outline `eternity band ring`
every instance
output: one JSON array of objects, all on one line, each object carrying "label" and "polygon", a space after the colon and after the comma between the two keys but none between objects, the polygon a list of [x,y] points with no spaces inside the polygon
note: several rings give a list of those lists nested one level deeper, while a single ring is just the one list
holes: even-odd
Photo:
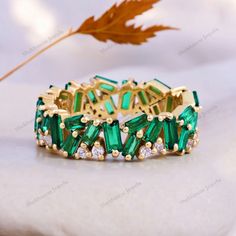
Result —
[{"label": "eternity band ring", "polygon": [[94,160],[101,160],[116,158],[123,158],[127,161],[131,161],[136,157],[140,160],[156,157],[160,155],[173,154],[182,155],[189,152],[199,143],[197,123],[200,110],[198,95],[196,91],[190,91],[185,87],[172,88],[157,79],[146,82],[139,83],[132,79],[122,81],[122,85],[119,86],[117,81],[98,76],[91,79],[89,84],[85,83],[79,84],[74,81],[69,82],[65,85],[65,89],[61,89],[51,85],[46,92],[39,96],[36,106],[35,124],[34,128],[36,135],[37,143],[40,147],[44,147],[52,153],[60,154],[68,158]]}]

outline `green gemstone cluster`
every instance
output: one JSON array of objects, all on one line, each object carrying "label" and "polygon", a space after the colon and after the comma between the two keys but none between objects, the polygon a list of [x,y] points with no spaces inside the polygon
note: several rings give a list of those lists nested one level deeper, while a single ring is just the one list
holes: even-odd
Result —
[{"label": "green gemstone cluster", "polygon": [[[127,160],[133,160],[135,156],[139,159],[144,159],[159,154],[175,153],[182,155],[190,152],[193,147],[198,143],[198,132],[197,127],[198,113],[200,109],[198,96],[196,91],[190,92],[184,87],[173,89],[157,79],[147,82],[141,83],[131,80],[126,80],[122,82],[122,86],[118,88],[118,82],[97,75],[93,80],[91,84],[78,84],[73,81],[67,83],[64,90],[51,86],[47,92],[39,97],[36,106],[35,124],[34,127],[38,145],[46,147],[49,151],[61,153],[66,157],[78,159],[90,159],[103,160],[110,154],[115,158],[122,156]],[[122,118],[118,119],[119,114]],[[123,117],[127,119],[122,121]]]}]

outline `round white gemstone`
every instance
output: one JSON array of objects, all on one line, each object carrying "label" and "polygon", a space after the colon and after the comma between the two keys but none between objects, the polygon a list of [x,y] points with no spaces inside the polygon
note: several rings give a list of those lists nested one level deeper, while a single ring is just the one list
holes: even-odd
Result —
[{"label": "round white gemstone", "polygon": [[79,147],[77,151],[77,155],[78,154],[80,158],[85,159],[86,159],[86,153],[87,153],[85,149],[81,147]]},{"label": "round white gemstone", "polygon": [[105,152],[103,147],[102,146],[98,147],[93,146],[92,150],[91,150],[93,158],[97,158],[98,160],[99,156],[104,155]]},{"label": "round white gemstone", "polygon": [[146,158],[152,155],[152,151],[151,148],[144,146],[143,145],[140,149],[140,154],[144,156]]},{"label": "round white gemstone", "polygon": [[43,141],[44,139],[45,145],[52,146],[52,139],[50,135],[46,135],[48,136],[42,136]]},{"label": "round white gemstone", "polygon": [[154,148],[156,148],[158,152],[160,152],[164,150],[164,144],[162,143],[156,143],[158,142],[154,143]]},{"label": "round white gemstone", "polygon": [[44,136],[40,134],[39,137],[39,142],[42,142],[42,145],[46,145],[50,147],[52,146],[52,140],[50,135]]},{"label": "round white gemstone", "polygon": [[192,148],[193,148],[194,144],[194,140],[192,139],[188,139],[188,141],[186,147],[187,149]]}]

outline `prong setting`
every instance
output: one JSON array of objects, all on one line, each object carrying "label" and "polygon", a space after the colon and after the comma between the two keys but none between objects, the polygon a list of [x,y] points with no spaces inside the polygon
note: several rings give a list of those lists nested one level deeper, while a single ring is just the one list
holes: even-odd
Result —
[{"label": "prong setting", "polygon": [[[186,153],[190,153],[195,146],[199,143],[197,123],[198,113],[201,109],[196,91],[191,92],[184,87],[180,87],[173,89],[156,79],[152,81],[138,83],[134,80],[124,80],[120,88],[115,81],[98,76],[96,76],[92,79],[90,84],[85,83],[81,85],[74,82],[67,83],[65,89],[60,89],[53,86],[38,98],[37,104],[34,129],[36,133],[37,144],[55,153],[60,153],[66,157],[73,157],[76,159],[86,159],[103,160],[107,158],[107,154],[111,154],[115,158],[119,157],[121,152],[126,161],[130,161],[136,158],[142,160],[155,155],[177,154],[182,155]],[[118,99],[114,99],[113,95],[118,95]],[[124,118],[120,119],[122,114]]]}]

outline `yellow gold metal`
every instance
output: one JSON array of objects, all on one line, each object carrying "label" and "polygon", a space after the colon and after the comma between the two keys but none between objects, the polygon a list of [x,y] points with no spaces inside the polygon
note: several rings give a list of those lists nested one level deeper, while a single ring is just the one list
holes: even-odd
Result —
[{"label": "yellow gold metal", "polygon": [[161,154],[164,155],[168,154],[167,153],[167,151],[168,150],[165,149],[161,150]]},{"label": "yellow gold metal", "polygon": [[184,124],[184,120],[180,120],[176,122],[180,125],[178,126],[183,126]]},{"label": "yellow gold metal", "polygon": [[41,116],[40,118],[39,116],[36,120],[37,123],[41,122],[42,120]]},{"label": "yellow gold metal", "polygon": [[79,133],[77,132],[79,131],[73,131],[72,136],[75,138],[77,138]]},{"label": "yellow gold metal", "polygon": [[152,116],[154,115],[148,115],[147,119],[150,123],[152,121],[154,117]]},{"label": "yellow gold metal", "polygon": [[178,150],[178,144],[174,144],[173,152],[177,152]]},{"label": "yellow gold metal", "polygon": [[104,155],[99,155],[98,160],[100,161],[104,161],[105,159]]},{"label": "yellow gold metal", "polygon": [[128,133],[129,132],[129,128],[128,127],[124,127],[123,130],[124,133]]},{"label": "yellow gold metal", "polygon": [[159,144],[162,144],[163,142],[162,138],[160,136],[157,140],[158,145]]},{"label": "yellow gold metal", "polygon": [[150,142],[148,142],[144,145],[148,148],[151,148],[152,147],[152,143]]},{"label": "yellow gold metal", "polygon": [[125,158],[126,161],[131,161],[132,160],[132,156],[130,155],[126,155]]},{"label": "yellow gold metal", "polygon": [[64,157],[68,157],[68,152],[64,151],[62,152],[64,153],[62,153]]},{"label": "yellow gold metal", "polygon": [[83,149],[87,149],[87,145],[85,143],[81,143],[81,145],[80,145]]},{"label": "yellow gold metal", "polygon": [[113,120],[111,117],[107,118],[106,120],[108,124],[112,124]]},{"label": "yellow gold metal", "polygon": [[44,140],[39,140],[38,144],[41,146],[44,146],[45,144]]},{"label": "yellow gold metal", "polygon": [[187,125],[188,130],[192,130],[192,125],[190,124]]},{"label": "yellow gold metal", "polygon": [[82,117],[81,120],[82,123],[87,123],[89,121],[88,117]]},{"label": "yellow gold metal", "polygon": [[185,154],[185,150],[181,151],[183,152],[176,152],[177,155],[182,156]]},{"label": "yellow gold metal", "polygon": [[192,147],[186,147],[185,153],[186,152],[187,153],[191,153],[192,149]]},{"label": "yellow gold metal", "polygon": [[139,130],[136,135],[138,139],[139,138],[142,138],[143,136],[143,130]]},{"label": "yellow gold metal", "polygon": [[99,126],[100,124],[100,120],[96,119],[95,119],[93,123],[94,126]]},{"label": "yellow gold metal", "polygon": [[50,131],[46,130],[43,135],[46,136],[50,133],[48,132]]},{"label": "yellow gold metal", "polygon": [[155,148],[152,149],[152,154],[154,155],[158,153],[158,150]]},{"label": "yellow gold metal", "polygon": [[115,158],[117,158],[119,155],[120,154],[118,150],[112,150],[112,156]]},{"label": "yellow gold metal", "polygon": [[174,117],[172,113],[168,112],[163,112],[159,114],[158,117],[159,118],[161,118],[158,120],[162,121],[167,118],[169,119],[173,119],[173,117]]},{"label": "yellow gold metal", "polygon": [[196,107],[194,105],[194,108],[195,112],[199,112],[197,113],[201,112],[202,108],[202,106]]},{"label": "yellow gold metal", "polygon": [[61,123],[60,126],[61,129],[64,129],[65,128],[65,124],[63,123]]},{"label": "yellow gold metal", "polygon": [[49,114],[48,110],[47,112],[46,110],[43,114],[44,117],[47,117]]},{"label": "yellow gold metal", "polygon": [[180,86],[182,87],[176,87],[178,88],[171,89],[171,95],[174,96],[178,97],[188,89],[184,86]]},{"label": "yellow gold metal", "polygon": [[[61,89],[53,86],[44,93],[40,95],[44,105],[40,105],[36,108],[44,114],[36,118],[36,131],[39,139],[36,143],[40,146],[44,146],[48,149],[61,153],[67,157],[68,153],[62,150],[54,144],[50,147],[41,135],[45,136],[52,133],[50,128],[43,133],[41,123],[45,117],[52,117],[56,114],[60,115],[59,126],[63,135],[64,141],[70,135],[76,138],[84,132],[88,126],[87,122],[91,122],[94,126],[99,126],[100,130],[98,135],[94,144],[95,147],[103,147],[105,154],[98,156],[98,160],[104,160],[107,156],[103,128],[101,124],[106,123],[110,124],[119,119],[120,129],[126,135],[126,139],[122,135],[122,140],[127,140],[127,134],[131,131],[125,126],[126,122],[145,113],[147,116],[147,121],[151,123],[155,117],[161,122],[167,119],[171,119],[176,118],[178,135],[180,135],[182,127],[185,121],[178,118],[187,107],[192,106],[195,112],[201,112],[201,107],[195,105],[196,96],[184,86],[171,89],[163,83],[158,80],[137,83],[134,79],[125,80],[119,88],[117,82],[97,76],[90,80],[90,84],[87,83],[79,84],[75,81],[71,81],[66,85],[66,89]],[[175,152],[179,155],[190,152],[192,148],[188,146],[182,152],[178,152],[179,146],[176,142],[171,150],[165,150],[159,151],[162,147],[157,150],[151,142],[146,142],[146,127],[136,132],[136,136],[142,147],[150,148],[153,154],[161,153],[163,155]],[[65,118],[81,115],[84,116],[78,121],[83,123],[78,130],[72,132],[65,127]],[[84,142],[79,145],[85,150],[87,158],[92,158],[92,145],[87,146]],[[162,128],[156,143],[165,145],[165,141],[164,129]],[[197,133],[193,137],[193,147],[197,145],[199,141]],[[111,155],[115,158],[121,154],[118,150],[112,150]],[[144,159],[146,155],[146,149],[144,155],[140,153],[137,155],[140,160]],[[125,160],[130,161],[134,157],[130,155],[126,155]],[[75,152],[74,159],[80,159],[79,154]],[[187,124],[188,131],[193,129],[192,125]],[[120,115],[125,116],[126,121],[121,120]],[[117,132],[117,127],[114,126],[112,132]],[[98,127],[93,129],[98,131]],[[122,142],[123,148],[125,143]],[[147,155],[151,154],[147,151]]]},{"label": "yellow gold metal", "polygon": [[42,111],[46,110],[46,106],[44,105],[40,105],[38,109]]},{"label": "yellow gold metal", "polygon": [[139,160],[144,160],[145,158],[146,157],[142,154],[138,155],[138,157]]},{"label": "yellow gold metal", "polygon": [[87,152],[86,155],[87,158],[91,159],[92,157],[92,153],[91,152]]},{"label": "yellow gold metal", "polygon": [[101,145],[99,141],[95,141],[94,146],[96,147],[100,147]]}]

